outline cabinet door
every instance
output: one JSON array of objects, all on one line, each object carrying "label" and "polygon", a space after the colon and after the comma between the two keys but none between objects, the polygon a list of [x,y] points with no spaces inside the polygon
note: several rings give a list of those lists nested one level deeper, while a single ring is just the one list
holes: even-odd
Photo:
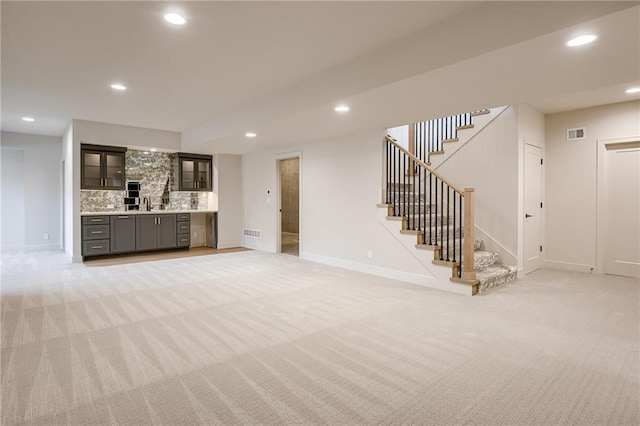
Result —
[{"label": "cabinet door", "polygon": [[102,173],[102,157],[99,151],[82,150],[81,159],[81,189],[102,189],[103,178]]},{"label": "cabinet door", "polygon": [[135,237],[135,246],[137,251],[152,250],[157,248],[157,229],[158,225],[156,224],[157,216],[153,215],[136,215]]},{"label": "cabinet door", "polygon": [[180,190],[191,190],[195,189],[196,169],[196,163],[194,160],[184,159],[180,159],[180,180]]},{"label": "cabinet door", "polygon": [[168,248],[175,248],[177,245],[177,235],[176,214],[168,214],[166,215],[161,215],[157,216],[158,220],[158,241],[157,248],[161,249]]},{"label": "cabinet door", "polygon": [[211,162],[206,160],[197,160],[196,163],[197,179],[195,184],[195,188],[202,191],[209,191],[213,189],[210,188],[211,176]]},{"label": "cabinet door", "polygon": [[111,253],[116,253],[133,252],[136,248],[136,232],[135,234],[136,226],[135,217],[126,215],[127,216],[111,216],[110,221],[110,241]]},{"label": "cabinet door", "polygon": [[113,153],[105,152],[103,155],[103,165],[104,181],[103,189],[109,189],[124,190],[124,181],[125,157],[124,153]]}]

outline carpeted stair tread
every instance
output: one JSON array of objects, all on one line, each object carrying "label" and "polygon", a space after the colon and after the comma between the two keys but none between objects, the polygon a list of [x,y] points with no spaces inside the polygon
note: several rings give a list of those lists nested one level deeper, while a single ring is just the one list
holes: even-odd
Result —
[{"label": "carpeted stair tread", "polygon": [[508,265],[501,265],[495,264],[493,265],[484,267],[476,271],[476,276],[480,284],[479,289],[479,293],[483,292],[491,288],[502,285],[516,278],[517,272],[517,267]]}]

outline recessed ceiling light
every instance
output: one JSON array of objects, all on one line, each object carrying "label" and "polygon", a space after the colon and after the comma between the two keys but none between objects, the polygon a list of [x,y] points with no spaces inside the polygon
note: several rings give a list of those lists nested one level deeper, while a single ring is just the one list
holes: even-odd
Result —
[{"label": "recessed ceiling light", "polygon": [[156,152],[158,150],[155,148],[150,148],[151,153],[152,152]]},{"label": "recessed ceiling light", "polygon": [[339,112],[348,112],[350,108],[346,105],[339,105],[334,108],[334,111]]},{"label": "recessed ceiling light", "polygon": [[567,46],[574,47],[583,45],[588,44],[596,40],[598,36],[591,34],[587,34],[589,35],[581,35],[574,38],[573,38],[566,43]]},{"label": "recessed ceiling light", "polygon": [[112,88],[119,91],[124,91],[128,88],[127,87],[120,83],[113,83],[112,85],[111,83],[111,88]]},{"label": "recessed ceiling light", "polygon": [[30,117],[22,117],[22,120],[28,122],[34,122],[35,120],[34,118]]},{"label": "recessed ceiling light", "polygon": [[254,138],[258,135],[256,133],[252,132],[249,132],[245,133],[245,135],[247,138]]},{"label": "recessed ceiling light", "polygon": [[175,25],[182,25],[186,23],[186,19],[181,15],[177,13],[168,13],[163,16],[166,21]]},{"label": "recessed ceiling light", "polygon": [[626,90],[627,95],[628,94],[631,94],[640,93],[640,87],[634,87]]}]

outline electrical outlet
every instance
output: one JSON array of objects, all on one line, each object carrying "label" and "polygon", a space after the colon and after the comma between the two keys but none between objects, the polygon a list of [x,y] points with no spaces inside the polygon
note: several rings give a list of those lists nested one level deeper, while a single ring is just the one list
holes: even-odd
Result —
[{"label": "electrical outlet", "polygon": [[197,232],[194,232],[194,238],[197,238],[198,234]]},{"label": "electrical outlet", "polygon": [[49,240],[49,234],[47,233],[45,233],[43,237],[44,240]]},{"label": "electrical outlet", "polygon": [[112,209],[115,207],[113,204],[109,204],[108,203],[107,208]]},{"label": "electrical outlet", "polygon": [[367,253],[367,257],[370,259],[374,258],[373,257],[373,253],[370,249]]}]

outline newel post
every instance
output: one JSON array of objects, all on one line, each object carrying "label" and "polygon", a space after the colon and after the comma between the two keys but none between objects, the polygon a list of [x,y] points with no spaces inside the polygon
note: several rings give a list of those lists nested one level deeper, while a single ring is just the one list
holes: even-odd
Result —
[{"label": "newel post", "polygon": [[474,228],[475,224],[474,213],[474,207],[475,203],[474,196],[474,188],[464,188],[464,226],[463,224],[464,255],[463,269],[461,278],[466,281],[476,281],[476,273],[474,267]]}]

